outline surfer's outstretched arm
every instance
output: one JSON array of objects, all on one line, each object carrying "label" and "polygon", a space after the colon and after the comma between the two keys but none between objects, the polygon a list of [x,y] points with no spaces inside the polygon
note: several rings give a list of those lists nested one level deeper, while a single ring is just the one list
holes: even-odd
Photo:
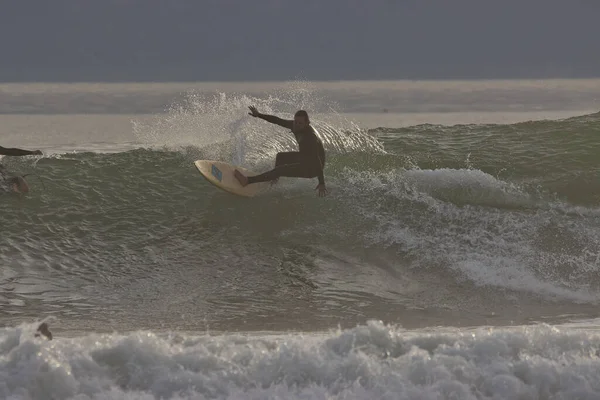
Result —
[{"label": "surfer's outstretched arm", "polygon": [[38,155],[42,155],[42,152],[39,150],[32,151],[15,148],[5,148],[0,146],[0,155],[13,156],[17,156]]},{"label": "surfer's outstretched arm", "polygon": [[254,106],[249,106],[250,111],[249,115],[260,118],[266,121],[283,127],[291,130],[293,127],[293,120],[287,120],[280,118],[276,116],[264,114],[260,113]]}]

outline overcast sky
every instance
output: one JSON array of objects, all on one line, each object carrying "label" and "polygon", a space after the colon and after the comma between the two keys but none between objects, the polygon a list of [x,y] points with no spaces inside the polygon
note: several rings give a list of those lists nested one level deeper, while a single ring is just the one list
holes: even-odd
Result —
[{"label": "overcast sky", "polygon": [[600,1],[596,0],[121,0],[2,0],[0,16],[0,81],[181,81],[284,80],[298,78],[314,80],[362,79],[497,78],[600,77]]}]

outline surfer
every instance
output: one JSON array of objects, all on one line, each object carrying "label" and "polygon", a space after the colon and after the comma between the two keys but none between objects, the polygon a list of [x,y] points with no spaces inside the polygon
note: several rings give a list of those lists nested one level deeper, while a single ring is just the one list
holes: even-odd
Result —
[{"label": "surfer", "polygon": [[285,120],[275,116],[260,113],[254,106],[250,106],[249,115],[260,118],[266,121],[283,127],[292,131],[299,146],[299,152],[281,152],[276,155],[275,168],[260,175],[247,177],[236,169],[234,175],[243,187],[253,183],[270,181],[276,183],[279,177],[288,177],[311,178],[318,177],[318,184],[316,188],[320,197],[325,196],[327,192],[324,179],[323,171],[325,164],[325,153],[322,142],[318,136],[316,130],[311,126],[307,112],[303,110],[296,111],[293,120]]},{"label": "surfer", "polygon": [[[0,188],[3,186],[9,190],[19,193],[25,193],[29,191],[28,185],[24,178],[20,176],[11,177],[5,167],[0,163]],[[31,151],[15,148],[5,148],[0,146],[0,155],[11,156],[43,155],[40,150]]]}]

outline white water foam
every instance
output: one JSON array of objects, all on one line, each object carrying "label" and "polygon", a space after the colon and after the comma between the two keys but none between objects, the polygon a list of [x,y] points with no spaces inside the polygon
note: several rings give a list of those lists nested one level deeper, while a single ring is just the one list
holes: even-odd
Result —
[{"label": "white water foam", "polygon": [[0,397],[10,399],[341,399],[522,399],[600,399],[600,336],[596,328],[565,328],[542,325],[525,327],[429,330],[409,331],[372,321],[366,325],[347,330],[325,333],[285,334],[188,335],[175,333],[134,332],[127,334],[93,334],[71,338],[56,338],[51,341],[33,337],[34,325],[0,329]]},{"label": "white water foam", "polygon": [[[593,264],[598,256],[599,233],[588,226],[591,222],[583,218],[575,219],[560,213],[549,203],[531,196],[515,185],[508,184],[480,171],[472,170],[400,170],[388,172],[356,171],[346,169],[342,175],[347,184],[339,188],[343,191],[341,198],[354,212],[375,223],[374,228],[364,234],[369,245],[393,247],[404,254],[414,255],[415,268],[441,268],[456,272],[456,280],[465,279],[479,286],[489,286],[527,292],[553,299],[564,299],[577,302],[594,303],[600,299],[596,276],[599,266]],[[569,247],[555,251],[559,243],[573,242]]]}]

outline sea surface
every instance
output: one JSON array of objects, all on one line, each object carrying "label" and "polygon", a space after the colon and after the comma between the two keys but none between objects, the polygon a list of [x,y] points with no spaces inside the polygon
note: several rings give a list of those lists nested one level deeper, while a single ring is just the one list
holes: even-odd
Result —
[{"label": "sea surface", "polygon": [[[0,194],[0,399],[600,399],[600,80],[544,80],[540,81],[447,81],[98,84],[0,84],[0,146],[43,150],[44,156],[2,157],[0,162],[14,174],[26,175],[32,191],[25,196]],[[262,173],[273,165],[276,152],[296,150],[293,134],[247,114],[250,104],[261,111],[289,118],[300,108],[307,110],[327,150],[326,182],[330,196],[317,198],[315,180],[283,178],[265,193],[252,199],[232,196],[206,182],[192,164],[196,159],[219,159]],[[33,336],[41,321],[49,324],[53,340]]]}]

